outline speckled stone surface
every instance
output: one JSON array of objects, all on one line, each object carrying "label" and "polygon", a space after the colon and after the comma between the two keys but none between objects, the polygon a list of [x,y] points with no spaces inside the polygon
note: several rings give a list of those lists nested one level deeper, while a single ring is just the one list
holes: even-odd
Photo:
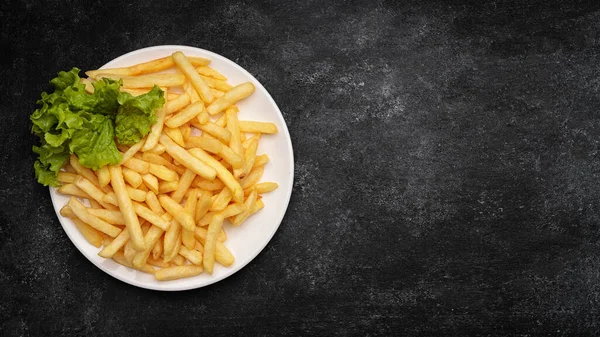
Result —
[{"label": "speckled stone surface", "polygon": [[[284,335],[430,336],[463,335],[481,336],[592,335],[600,333],[600,79],[600,4],[592,2],[513,1],[461,2],[430,1],[286,2],[200,2],[193,6],[184,1],[124,2],[116,4],[52,1],[44,5],[34,1],[5,1],[0,4],[0,164],[0,332],[7,336],[61,335],[65,336]],[[28,118],[41,91],[58,71],[75,66],[89,70],[131,50],[160,44],[182,44],[208,49],[230,58],[255,75],[271,93],[288,123],[295,149],[296,178],[291,203],[281,227],[265,250],[248,266],[230,278],[209,287],[180,293],[163,293],[134,288],[103,273],[84,258],[67,238],[54,214],[47,189],[36,184],[33,173],[32,137]]]}]

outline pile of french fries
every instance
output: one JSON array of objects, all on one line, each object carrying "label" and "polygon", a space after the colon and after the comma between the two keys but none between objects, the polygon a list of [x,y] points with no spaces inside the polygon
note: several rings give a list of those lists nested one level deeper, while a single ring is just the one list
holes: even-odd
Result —
[{"label": "pile of french fries", "polygon": [[[175,52],[170,56],[124,68],[93,70],[86,72],[89,78],[81,78],[88,92],[94,92],[93,82],[102,78],[121,79],[123,83],[121,90],[136,95],[144,94],[157,84],[165,93],[166,104],[156,112],[157,120],[148,135],[138,143],[129,147],[118,145],[123,157],[120,165],[105,166],[95,171],[82,166],[76,156],[72,155],[69,162],[59,173],[58,178],[62,185],[58,189],[59,193],[71,196],[69,201],[60,211],[61,215],[70,218],[89,243],[101,249],[98,256],[111,259],[125,266],[153,274],[157,280],[171,280],[198,275],[204,271],[212,274],[215,261],[224,266],[230,266],[235,258],[224,243],[228,237],[222,226],[226,220],[237,226],[264,207],[261,195],[277,188],[276,182],[259,182],[269,158],[266,154],[256,154],[261,135],[277,133],[277,127],[271,123],[239,120],[236,103],[251,95],[255,89],[250,81],[233,87],[227,83],[227,78],[208,65],[210,60],[198,57],[186,57],[182,52]],[[176,72],[168,73],[174,67]]]}]

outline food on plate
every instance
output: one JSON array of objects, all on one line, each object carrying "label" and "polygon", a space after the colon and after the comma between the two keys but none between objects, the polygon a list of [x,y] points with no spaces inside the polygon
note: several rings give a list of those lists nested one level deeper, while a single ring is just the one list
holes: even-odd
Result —
[{"label": "food on plate", "polygon": [[51,82],[54,88],[52,93],[42,93],[38,108],[31,115],[32,131],[41,141],[32,150],[39,155],[34,165],[37,181],[70,197],[59,213],[69,219],[89,243],[99,249],[98,255],[139,271],[153,274],[157,280],[164,281],[194,276],[206,272],[212,275],[216,263],[226,267],[234,263],[234,256],[227,247],[226,221],[238,227],[265,206],[260,195],[278,188],[277,182],[259,182],[270,157],[258,152],[261,137],[278,132],[274,123],[240,120],[236,104],[254,93],[256,87],[250,82],[233,85],[227,83],[227,77],[210,67],[210,60],[176,52],[169,56],[127,67],[86,71],[87,78],[80,78],[78,68],[60,72]]}]

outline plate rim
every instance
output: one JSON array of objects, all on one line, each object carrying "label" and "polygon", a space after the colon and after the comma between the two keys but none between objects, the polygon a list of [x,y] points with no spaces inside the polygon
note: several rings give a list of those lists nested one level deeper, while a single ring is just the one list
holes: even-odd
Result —
[{"label": "plate rim", "polygon": [[[99,269],[110,276],[130,285],[150,290],[161,291],[182,291],[196,289],[206,287],[228,278],[245,267],[257,257],[262,252],[271,241],[284,219],[288,209],[293,189],[295,165],[295,160],[292,141],[287,124],[279,107],[265,87],[249,72],[235,62],[226,57],[211,51],[201,48],[182,45],[158,45],[138,49],[128,52],[113,59],[103,65],[99,69],[105,68],[109,64],[131,56],[135,54],[156,50],[161,50],[165,49],[170,50],[198,50],[215,58],[219,58],[229,63],[235,68],[251,79],[262,88],[268,100],[275,108],[275,112],[283,127],[283,131],[290,154],[290,160],[289,164],[290,168],[288,186],[288,192],[284,204],[284,211],[271,232],[266,235],[264,243],[243,262],[234,268],[229,269],[222,275],[210,279],[209,281],[199,285],[191,285],[175,287],[168,287],[169,281],[161,281],[165,283],[150,284],[134,279],[129,279],[124,277],[119,273],[104,267],[98,262],[91,258],[80,245],[84,243],[72,237],[66,227],[65,223],[67,219],[62,217],[59,212],[58,204],[52,191],[57,189],[50,186],[48,190],[51,198],[52,205],[63,230],[67,235],[72,243],[84,257]],[[167,287],[160,287],[161,284],[167,285]],[[136,269],[132,272],[139,273]],[[127,268],[124,265],[119,267]],[[85,243],[90,244],[86,240]]]}]

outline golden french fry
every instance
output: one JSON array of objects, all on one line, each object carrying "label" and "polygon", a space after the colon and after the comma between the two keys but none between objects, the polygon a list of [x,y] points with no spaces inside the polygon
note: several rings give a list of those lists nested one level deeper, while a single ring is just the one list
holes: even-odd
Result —
[{"label": "golden french fry", "polygon": [[197,223],[200,226],[205,226],[209,224],[212,219],[215,215],[220,215],[225,218],[233,217],[249,209],[245,204],[239,203],[235,203],[229,205],[224,209],[220,212],[214,211],[209,212],[200,219]]},{"label": "golden french fry", "polygon": [[128,168],[124,167],[123,169],[122,167],[122,173],[125,181],[131,185],[132,187],[137,188],[142,184],[143,180],[142,181],[142,176],[137,172]]},{"label": "golden french fry", "polygon": [[123,164],[133,157],[142,147],[145,144],[146,138],[144,138],[137,143],[133,145],[122,155],[122,159],[120,164]]},{"label": "golden french fry", "polygon": [[187,93],[185,93],[180,95],[175,99],[167,102],[164,107],[165,111],[165,116],[168,116],[176,112],[189,105],[191,101],[190,99],[190,95]]},{"label": "golden french fry", "polygon": [[261,134],[257,134],[249,138],[242,142],[242,146],[244,149],[248,149],[248,148],[253,142],[257,142],[260,140]]},{"label": "golden french fry", "polygon": [[190,212],[186,210],[178,203],[168,196],[166,195],[160,195],[158,198],[163,208],[177,220],[183,228],[190,230],[194,230],[195,226],[194,220]]},{"label": "golden french fry", "polygon": [[239,127],[241,132],[257,133],[264,134],[274,134],[278,132],[276,125],[272,123],[263,122],[247,121],[239,121]]},{"label": "golden french fry", "polygon": [[179,178],[176,172],[171,170],[166,167],[162,165],[151,163],[149,165],[149,172],[158,178],[165,181],[175,181]]},{"label": "golden french fry", "polygon": [[68,203],[61,208],[59,212],[63,217],[72,218],[76,218],[75,214],[72,211],[68,205]]},{"label": "golden french fry", "polygon": [[[226,92],[232,89],[233,87],[226,82],[224,81],[201,75],[200,76],[208,86],[209,88],[213,88],[221,91]],[[209,103],[211,102],[206,102]]]},{"label": "golden french fry", "polygon": [[194,103],[200,101],[201,101],[201,99],[198,93],[189,81],[187,81],[183,86],[183,88],[184,92],[188,94],[190,98],[190,103]]},{"label": "golden french fry", "polygon": [[104,166],[102,167],[96,171],[100,187],[103,187],[107,186],[110,182],[110,174],[107,166]]},{"label": "golden french fry", "polygon": [[149,208],[155,213],[160,216],[165,213],[161,206],[156,195],[156,194],[151,191],[147,191],[146,193],[146,197],[145,201]]},{"label": "golden french fry", "polygon": [[164,257],[165,255],[164,261],[167,262],[171,261],[178,253],[181,245],[181,231],[182,229],[180,224],[174,219],[171,221],[169,229],[165,232],[164,241]]},{"label": "golden french fry", "polygon": [[165,123],[169,128],[175,128],[179,127],[183,125],[197,116],[201,112],[205,109],[204,102],[199,101],[189,105],[170,117]]},{"label": "golden french fry", "polygon": [[244,166],[243,157],[234,152],[232,149],[227,146],[223,146],[220,152],[219,151],[219,156],[220,156],[235,169],[243,169]]},{"label": "golden french fry", "polygon": [[57,189],[57,192],[62,194],[75,196],[78,197],[89,199],[91,200],[93,198],[76,186],[77,185],[71,184],[64,184]]},{"label": "golden french fry", "polygon": [[184,266],[179,266],[164,268],[156,271],[154,275],[157,280],[161,281],[174,280],[183,278],[192,277],[201,274],[203,271],[203,267],[196,265],[188,265]]},{"label": "golden french fry", "polygon": [[209,209],[212,203],[211,197],[208,196],[204,194],[202,195],[201,195],[197,202],[196,206],[195,215],[194,217],[196,222],[197,222],[205,216]]},{"label": "golden french fry", "polygon": [[[150,131],[146,137],[146,140],[144,144],[141,149],[142,152],[148,151],[155,147],[158,143],[158,140],[162,132],[165,120],[166,112],[166,108],[163,104],[163,106],[157,109],[155,113],[156,118],[156,122],[152,125]],[[165,95],[168,93],[165,91]]]},{"label": "golden french fry", "polygon": [[[202,265],[202,260],[203,258],[201,253],[197,251],[192,249],[188,249],[187,247],[183,246],[180,249],[179,254],[195,265]],[[195,239],[192,235],[192,237],[194,240],[194,246],[195,244]],[[193,236],[193,232],[191,232],[192,234]]]},{"label": "golden french fry", "polygon": [[[219,263],[224,266],[230,266],[234,261],[234,257],[226,246],[221,242],[217,240],[215,246],[215,261]],[[204,249],[206,252],[206,247],[205,240],[207,236],[207,229],[202,227],[197,227],[195,231],[196,237],[204,245]]]},{"label": "golden french fry", "polygon": [[110,224],[117,225],[124,225],[125,221],[123,216],[121,212],[117,210],[99,209],[92,208],[88,208],[87,211],[91,214]]},{"label": "golden french fry", "polygon": [[184,142],[188,142],[187,141],[191,135],[192,130],[190,125],[187,123],[183,125],[182,125],[179,127],[183,137]]},{"label": "golden french fry", "polygon": [[[227,128],[231,134],[231,138],[229,144],[230,149],[239,156],[243,159],[244,157],[244,152],[241,141],[240,134],[239,126],[236,109],[228,108],[225,114],[227,122]],[[244,162],[241,168],[234,169],[233,173],[235,178],[238,178],[245,174],[246,168],[245,170],[246,165]]]},{"label": "golden french fry", "polygon": [[244,176],[248,174],[252,168],[254,164],[256,157],[256,153],[258,146],[258,139],[252,140],[248,147],[245,151],[244,153],[244,157],[245,169]]},{"label": "golden french fry", "polygon": [[220,80],[227,81],[227,78],[223,75],[214,69],[204,65],[196,68],[196,71],[200,74],[205,76],[214,78]]},{"label": "golden french fry", "polygon": [[126,186],[126,189],[129,196],[131,200],[137,201],[140,202],[144,202],[146,198],[146,191],[141,190],[130,187],[131,186]]},{"label": "golden french fry", "polygon": [[261,166],[263,166],[270,161],[268,155],[264,154],[261,155],[256,157],[253,167],[254,168]]},{"label": "golden french fry", "polygon": [[227,108],[235,104],[239,101],[249,96],[254,93],[255,89],[254,85],[250,82],[246,82],[239,85],[226,92],[224,95],[217,99],[213,102],[207,107],[207,112],[211,115],[215,115],[221,112]]},{"label": "golden french fry", "polygon": [[[170,220],[168,221],[164,220],[164,218],[156,214],[151,210],[143,205],[136,202],[132,202],[133,209],[138,216],[146,220],[155,226],[158,227],[164,231],[168,229],[170,224]],[[145,246],[146,249],[151,248],[149,249],[153,248]]]},{"label": "golden french fry", "polygon": [[198,175],[206,179],[211,180],[215,178],[217,173],[215,169],[197,158],[189,153],[184,149],[178,145],[166,135],[162,135],[159,140],[166,148],[166,152],[170,155],[182,165],[191,170]]},{"label": "golden french fry", "polygon": [[165,127],[163,131],[164,135],[165,134],[181,147],[185,146],[185,141],[184,143],[183,136],[179,128],[173,128]]},{"label": "golden french fry", "polygon": [[93,94],[95,89],[92,83],[93,83],[90,79],[86,78],[81,78],[79,82],[85,85],[85,91],[90,94]]},{"label": "golden french fry", "polygon": [[258,195],[270,192],[278,188],[278,184],[274,182],[261,182],[263,183],[258,183],[244,190],[244,195],[248,195],[254,190],[256,190]]},{"label": "golden french fry", "polygon": [[210,209],[212,211],[220,211],[224,209],[228,205],[232,198],[232,193],[230,189],[228,188],[223,188],[213,201],[211,206]]},{"label": "golden french fry", "polygon": [[111,175],[111,184],[114,190],[118,200],[118,204],[125,220],[126,227],[131,237],[130,241],[136,251],[143,251],[145,248],[140,224],[137,216],[133,208],[132,202],[126,190],[125,184],[122,173],[121,166],[115,165],[117,166],[109,166],[109,170]]},{"label": "golden french fry", "polygon": [[243,190],[251,186],[256,184],[260,179],[261,178],[264,171],[264,167],[260,165],[260,167],[253,168],[248,175],[241,180],[240,184]]},{"label": "golden french fry", "polygon": [[216,160],[211,156],[201,149],[197,148],[188,150],[190,153],[210,166],[216,170],[216,174],[223,183],[228,187],[232,194],[234,201],[238,202],[242,202],[243,198],[243,190],[240,184],[233,176],[221,163]]},{"label": "golden french fry", "polygon": [[159,155],[163,154],[165,151],[165,147],[161,144],[157,144],[155,147],[150,150],[145,152],[146,153],[150,153],[154,154]]},{"label": "golden french fry", "polygon": [[238,226],[247,219],[250,215],[250,210],[251,206],[255,204],[257,197],[257,193],[255,189],[248,197],[244,203],[247,208],[247,210],[238,214],[234,219],[232,222],[234,226]]},{"label": "golden french fry", "polygon": [[188,59],[183,53],[178,51],[172,54],[173,60],[177,66],[185,75],[194,87],[204,102],[209,103],[213,101],[213,97],[210,91],[208,86],[203,79],[194,68]]},{"label": "golden french fry", "polygon": [[58,181],[62,183],[73,183],[74,180],[77,175],[77,174],[63,171],[59,171],[58,174]]},{"label": "golden french fry", "polygon": [[68,204],[75,216],[87,224],[95,229],[108,235],[112,237],[116,237],[122,230],[110,224],[89,213],[84,205],[74,197],[71,197]]},{"label": "golden french fry", "polygon": [[197,179],[195,186],[203,190],[208,191],[220,191],[225,186],[222,181],[218,178],[215,178],[215,179],[211,181],[203,179]]},{"label": "golden french fry", "polygon": [[194,180],[196,176],[196,175],[192,170],[188,169],[186,169],[186,170],[179,180],[177,188],[172,194],[171,197],[174,201],[179,202],[181,202],[182,199],[185,194],[188,190]]},{"label": "golden french fry", "polygon": [[213,136],[220,140],[226,144],[229,144],[231,137],[230,131],[211,122],[207,122],[206,124],[199,124],[191,123],[196,127],[204,132],[208,133]]},{"label": "golden french fry", "polygon": [[150,190],[156,194],[160,193],[159,192],[159,186],[158,179],[153,175],[149,173],[147,174],[142,175],[142,179],[144,183]]},{"label": "golden french fry", "polygon": [[222,149],[224,145],[219,141],[215,139],[203,138],[204,137],[191,136],[186,142],[186,148],[191,148],[196,147],[201,148],[206,151],[213,153],[219,153]]},{"label": "golden french fry", "polygon": [[96,75],[96,79],[105,78],[116,80],[122,79],[124,89],[125,88],[151,88],[156,85],[162,87],[174,87],[183,85],[185,81],[185,76],[182,74],[172,73],[152,74],[132,77],[124,75],[112,74],[104,72]]},{"label": "golden french fry", "polygon": [[99,203],[106,209],[113,210],[117,209],[116,207],[108,203],[105,203],[103,200],[105,193],[103,192],[91,182],[82,176],[78,176],[73,183],[84,192],[94,199]]},{"label": "golden french fry", "polygon": [[[194,216],[196,210],[197,200],[198,191],[196,189],[192,189],[189,194],[185,203],[184,209]],[[185,247],[189,249],[193,249],[195,244],[195,238],[193,230],[189,230],[184,228],[181,233],[182,237],[182,243]]]},{"label": "golden french fry", "polygon": [[[154,256],[149,256],[146,262],[151,265],[156,266],[161,268],[165,268],[170,267],[170,264],[165,262],[164,261],[157,258],[152,257]],[[160,243],[160,238],[159,241]]]},{"label": "golden french fry", "polygon": [[[127,67],[96,70],[85,71],[87,76],[94,78],[96,77],[98,73],[104,72],[113,74],[126,75],[130,76],[156,72],[168,69],[175,65],[171,56],[161,58]],[[190,63],[196,66],[203,66],[208,64],[211,60],[199,57],[188,57]]]},{"label": "golden french fry", "polygon": [[80,232],[86,239],[89,243],[98,248],[102,245],[102,237],[98,231],[84,222],[77,218],[71,219]]},{"label": "golden french fry", "polygon": [[126,230],[120,233],[111,243],[107,245],[100,251],[98,255],[105,258],[110,258],[116,253],[129,241],[130,237],[129,232]]},{"label": "golden french fry", "polygon": [[154,245],[153,249],[152,247],[152,252],[151,257],[154,259],[158,259],[162,254],[164,245],[163,244],[163,236],[160,236],[159,238]]},{"label": "golden french fry", "polygon": [[165,194],[171,192],[176,191],[178,187],[178,181],[176,180],[172,180],[174,181],[167,181],[159,182],[159,193],[161,194]]},{"label": "golden french fry", "polygon": [[123,167],[124,166],[142,175],[149,173],[149,164],[146,162],[140,159],[133,157],[127,161],[123,163]]}]

